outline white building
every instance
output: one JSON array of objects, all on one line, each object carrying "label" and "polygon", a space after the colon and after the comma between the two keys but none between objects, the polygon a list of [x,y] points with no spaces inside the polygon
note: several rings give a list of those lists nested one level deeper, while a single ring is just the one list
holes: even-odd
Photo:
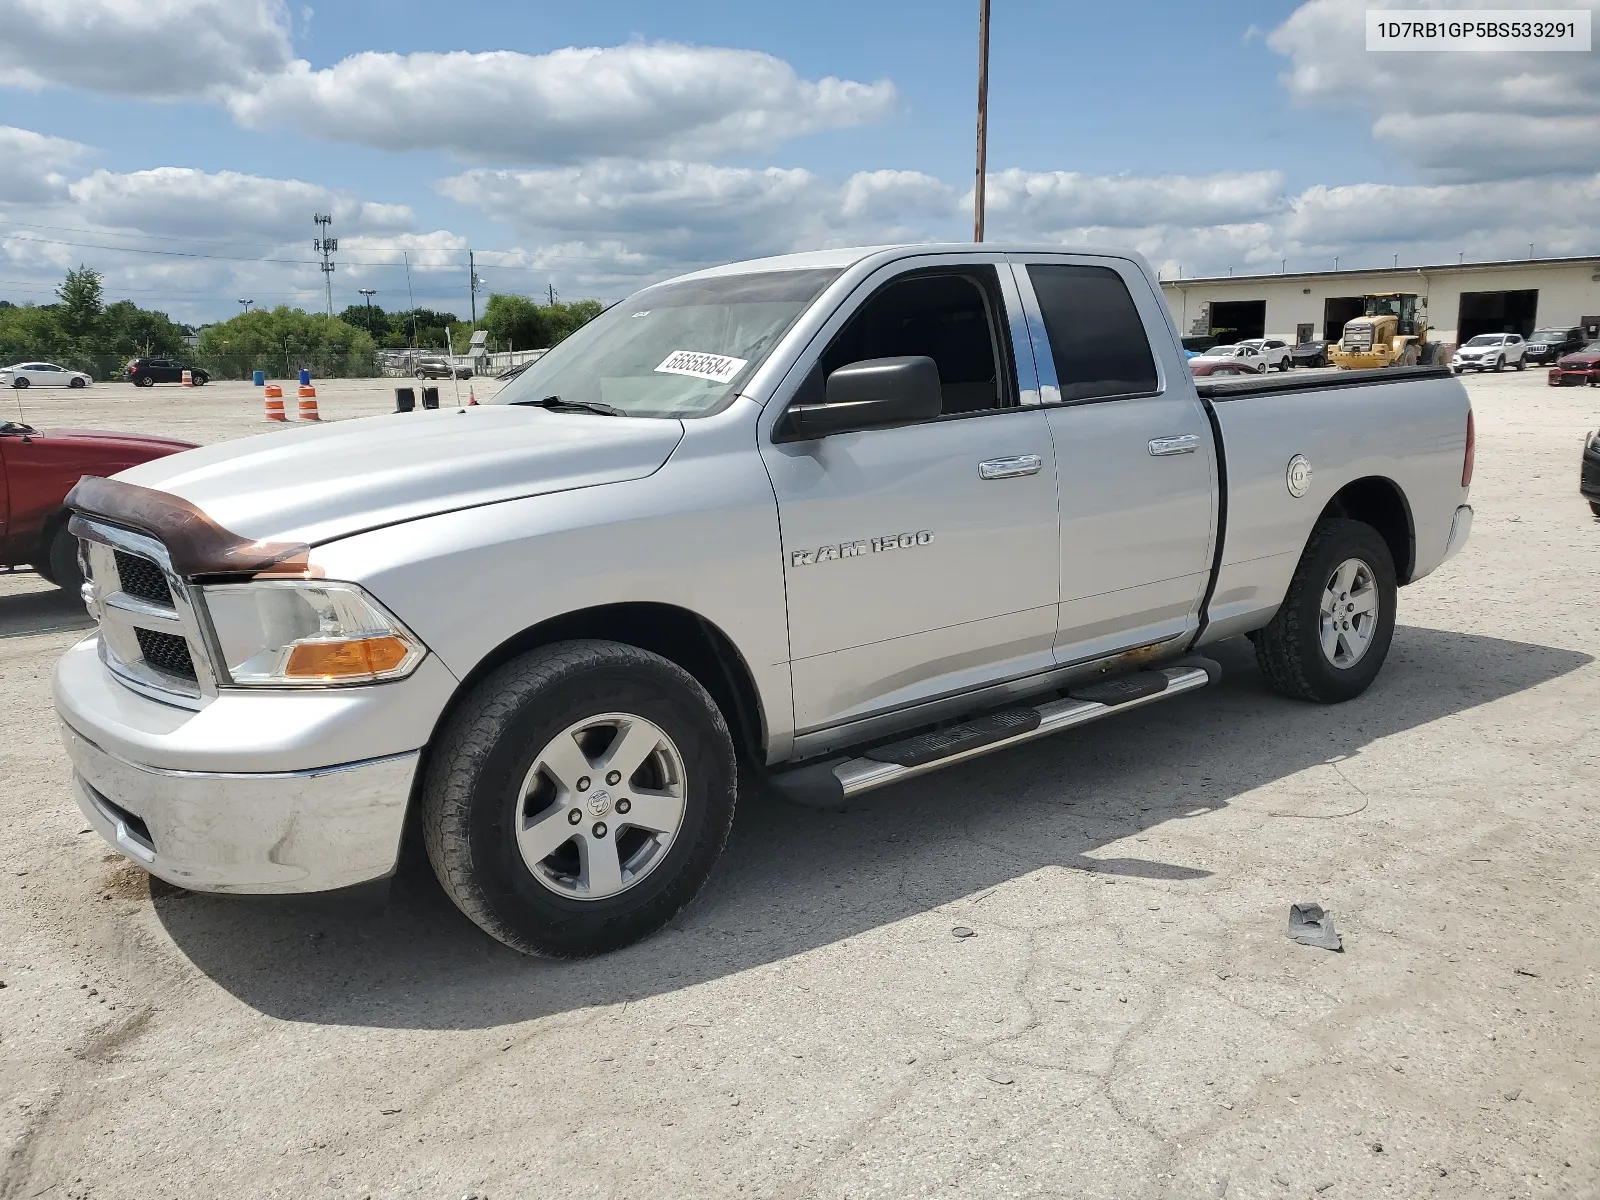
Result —
[{"label": "white building", "polygon": [[1256,337],[1280,338],[1291,343],[1320,338],[1337,340],[1347,319],[1362,313],[1362,296],[1382,292],[1415,292],[1425,306],[1431,341],[1458,343],[1483,332],[1518,332],[1525,337],[1536,328],[1582,326],[1587,336],[1600,338],[1600,257],[1531,259],[1376,269],[1162,280],[1162,291],[1183,337],[1213,334],[1227,341]]}]

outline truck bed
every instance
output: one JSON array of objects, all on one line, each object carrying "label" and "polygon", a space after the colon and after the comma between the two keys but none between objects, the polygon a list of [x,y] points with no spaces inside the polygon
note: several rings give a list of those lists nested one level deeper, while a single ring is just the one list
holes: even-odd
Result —
[{"label": "truck bed", "polygon": [[1296,372],[1250,378],[1237,377],[1215,380],[1200,378],[1195,380],[1197,392],[1203,398],[1219,402],[1241,398],[1287,392],[1303,392],[1401,382],[1414,379],[1448,378],[1451,374],[1449,367],[1428,365],[1327,372],[1309,376]]}]

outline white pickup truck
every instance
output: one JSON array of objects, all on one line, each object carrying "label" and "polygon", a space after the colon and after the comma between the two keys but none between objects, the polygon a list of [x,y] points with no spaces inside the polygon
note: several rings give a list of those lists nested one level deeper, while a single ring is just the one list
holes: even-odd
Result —
[{"label": "white pickup truck", "polygon": [[412,815],[445,890],[490,935],[524,952],[567,957],[611,950],[657,929],[697,894],[722,850],[734,813],[737,765],[800,800],[824,804],[1207,685],[1218,668],[1195,652],[1220,639],[1250,634],[1265,681],[1289,697],[1331,704],[1360,695],[1385,662],[1401,587],[1431,572],[1468,538],[1474,424],[1464,388],[1441,367],[1195,384],[1149,266],[1124,252],[958,245],[832,250],[714,268],[644,289],[592,321],[482,406],[380,416],[214,445],[80,483],[71,497],[97,632],[64,655],[53,683],[80,806],[91,824],[135,863],[182,888],[244,893],[329,890],[388,877]]}]

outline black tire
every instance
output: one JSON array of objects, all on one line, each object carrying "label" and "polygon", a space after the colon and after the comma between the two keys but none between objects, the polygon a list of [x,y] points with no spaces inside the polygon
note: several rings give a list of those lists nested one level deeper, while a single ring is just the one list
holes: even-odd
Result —
[{"label": "black tire", "polygon": [[147,376],[136,379],[136,386],[148,388],[154,386],[154,378]]},{"label": "black tire", "polygon": [[203,386],[208,383],[209,379],[206,375],[198,373],[191,373],[191,381],[193,386]]},{"label": "black tire", "polygon": [[1505,364],[1504,356],[1503,356],[1496,359],[1492,370],[1496,373],[1503,372]]},{"label": "black tire", "polygon": [[417,380],[422,381],[426,380],[429,377],[426,372],[419,369],[414,372],[414,376]]},{"label": "black tire", "polygon": [[1515,370],[1522,371],[1526,369],[1527,364],[1525,359],[1519,359],[1515,365]]},{"label": "black tire", "polygon": [[30,385],[30,381],[25,377],[19,376],[14,379],[13,388],[17,390],[22,390],[27,389]]},{"label": "black tire", "polygon": [[[720,711],[701,685],[673,662],[635,647],[604,640],[561,642],[529,652],[497,669],[479,684],[451,717],[432,748],[421,797],[424,840],[435,872],[454,903],[491,936],[522,953],[559,958],[583,957],[618,949],[659,930],[692,900],[706,881],[725,844],[736,807],[736,770],[732,739]],[[599,900],[561,894],[535,877],[511,832],[522,802],[522,783],[540,754],[564,730],[585,717],[611,713],[628,713],[654,723],[672,742],[682,759],[685,805],[681,825],[657,864],[622,892]]]},{"label": "black tire", "polygon": [[80,389],[86,387],[86,382],[83,378],[74,376],[69,381],[69,388]]},{"label": "black tire", "polygon": [[[1324,518],[1314,528],[1291,580],[1286,597],[1272,622],[1254,636],[1257,664],[1273,689],[1288,697],[1322,703],[1339,703],[1355,698],[1368,688],[1381,669],[1392,640],[1398,591],[1395,570],[1387,543],[1370,525],[1343,518]],[[1320,605],[1326,586],[1340,565],[1350,559],[1361,559],[1372,571],[1379,607],[1373,635],[1364,653],[1349,667],[1337,667],[1323,651],[1319,635]]]},{"label": "black tire", "polygon": [[1255,373],[1264,375],[1268,369],[1268,365],[1264,362],[1257,365],[1255,369]]},{"label": "black tire", "polygon": [[77,594],[85,581],[78,560],[78,539],[69,533],[66,522],[62,521],[56,528],[50,539],[47,556],[48,571],[35,567],[39,574],[50,582],[70,593]]}]

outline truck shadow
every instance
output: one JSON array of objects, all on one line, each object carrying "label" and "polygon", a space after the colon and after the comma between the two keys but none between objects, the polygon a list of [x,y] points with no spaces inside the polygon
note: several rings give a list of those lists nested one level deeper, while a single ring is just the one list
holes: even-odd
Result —
[{"label": "truck shadow", "polygon": [[452,908],[416,848],[409,846],[385,906],[190,894],[156,884],[154,913],[193,964],[243,1002],[279,1019],[340,1025],[440,1029],[484,1028],[671,991],[774,962],[947,904],[1044,867],[1060,867],[1159,880],[1197,879],[1211,873],[1185,864],[1095,855],[1097,849],[1163,823],[1187,820],[1225,807],[1259,786],[1343,756],[1357,756],[1368,743],[1548,682],[1593,661],[1579,652],[1440,630],[1402,626],[1380,683],[1329,721],[1324,708],[1285,701],[1267,692],[1242,638],[1213,650],[1227,672],[1219,687],[975,761],[863,798],[858,808],[835,814],[796,808],[760,793],[743,801],[727,851],[705,893],[662,934],[616,954],[569,964],[526,959],[496,944]]},{"label": "truck shadow", "polygon": [[16,573],[18,583],[29,588],[0,594],[0,639],[31,636],[41,634],[90,629],[93,623],[88,616],[81,598],[75,593],[58,588],[30,572],[20,571]]}]

